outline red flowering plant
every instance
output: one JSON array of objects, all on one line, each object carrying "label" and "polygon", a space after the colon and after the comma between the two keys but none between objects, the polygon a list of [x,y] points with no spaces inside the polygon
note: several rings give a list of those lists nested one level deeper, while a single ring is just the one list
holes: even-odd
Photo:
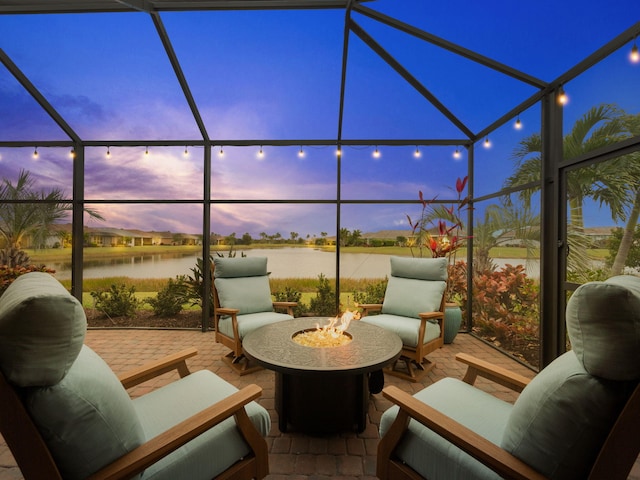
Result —
[{"label": "red flowering plant", "polygon": [[[429,255],[434,258],[439,257],[447,257],[449,261],[449,269],[454,268],[456,261],[456,253],[466,242],[468,237],[464,236],[464,223],[462,217],[468,206],[468,195],[463,196],[468,180],[468,176],[456,180],[455,190],[458,198],[450,204],[436,202],[437,196],[430,200],[425,200],[423,192],[419,190],[419,198],[422,206],[419,218],[414,221],[407,215],[408,222],[412,230],[412,237],[409,241],[409,246],[413,257],[421,257]],[[455,292],[448,288],[448,298],[455,297]],[[449,278],[453,277],[450,272]]]}]

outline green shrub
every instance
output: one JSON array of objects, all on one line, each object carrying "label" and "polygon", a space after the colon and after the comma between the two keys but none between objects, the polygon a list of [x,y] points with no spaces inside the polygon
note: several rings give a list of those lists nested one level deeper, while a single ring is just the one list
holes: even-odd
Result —
[{"label": "green shrub", "polygon": [[142,302],[135,297],[135,286],[128,287],[123,284],[116,285],[112,284],[108,291],[99,291],[90,293],[94,300],[94,305],[96,309],[102,312],[109,317],[114,317],[125,316],[129,317],[134,315]]},{"label": "green shrub", "polygon": [[336,297],[335,292],[328,279],[321,273],[318,277],[317,295],[310,300],[310,306],[309,310],[315,315],[320,316],[336,316]]},{"label": "green shrub", "polygon": [[364,292],[354,291],[353,296],[354,302],[358,304],[379,304],[383,303],[384,298],[388,282],[388,278],[377,282],[366,285]]},{"label": "green shrub", "polygon": [[273,295],[276,301],[297,302],[298,305],[293,309],[294,315],[295,317],[299,317],[308,311],[308,307],[303,303],[301,302],[302,292],[297,291],[289,286],[285,286],[283,291],[274,291]]},{"label": "green shrub", "polygon": [[169,279],[167,283],[163,288],[159,290],[156,297],[147,298],[147,303],[152,306],[155,315],[161,317],[169,317],[177,315],[183,309],[183,305],[189,302],[188,288],[186,276],[180,275],[174,279]]}]

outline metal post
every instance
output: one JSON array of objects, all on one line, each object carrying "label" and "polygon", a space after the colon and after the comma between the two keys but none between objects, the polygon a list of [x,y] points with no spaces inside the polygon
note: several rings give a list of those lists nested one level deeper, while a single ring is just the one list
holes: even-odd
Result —
[{"label": "metal post", "polygon": [[84,146],[80,143],[74,143],[73,147],[71,151],[73,156],[72,175],[73,191],[72,196],[72,266],[71,289],[72,295],[82,302],[83,286],[83,276],[84,218],[84,165],[85,151]]},{"label": "metal post", "polygon": [[563,321],[565,303],[562,288],[566,267],[566,236],[562,233],[566,227],[566,207],[563,200],[559,169],[563,156],[562,108],[557,101],[557,90],[544,97],[542,103],[542,148],[541,195],[541,234],[540,335],[541,349],[540,368],[543,368],[565,351],[565,337]]}]

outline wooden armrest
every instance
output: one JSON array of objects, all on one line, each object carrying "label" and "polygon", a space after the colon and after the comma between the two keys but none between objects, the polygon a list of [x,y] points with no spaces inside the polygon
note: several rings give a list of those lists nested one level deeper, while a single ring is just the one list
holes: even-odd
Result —
[{"label": "wooden armrest", "polygon": [[138,368],[133,369],[120,375],[119,379],[125,389],[130,388],[146,381],[173,370],[177,370],[181,377],[191,374],[186,364],[186,359],[197,355],[197,349],[192,347],[182,351],[148,363]]},{"label": "wooden armrest", "polygon": [[[141,445],[89,477],[90,480],[99,480],[129,478],[161,459],[189,441],[233,415],[238,415],[237,422],[246,428],[248,417],[244,408],[246,404],[258,398],[263,390],[256,384],[252,384],[194,415]],[[247,432],[250,436],[254,434]],[[265,452],[267,447],[265,442]]]},{"label": "wooden armrest", "polygon": [[295,307],[299,304],[297,302],[281,301],[274,301],[273,304],[276,307]]},{"label": "wooden armrest", "polygon": [[362,312],[361,316],[363,317],[368,315],[368,313],[377,311],[381,311],[383,305],[381,304],[357,304],[357,308],[362,308]]},{"label": "wooden armrest", "polygon": [[273,303],[274,309],[286,309],[287,314],[288,314],[293,317],[294,313],[293,309],[299,304],[297,302],[279,301],[275,301],[271,303]]},{"label": "wooden armrest", "polygon": [[473,385],[478,375],[488,379],[515,391],[520,392],[527,386],[531,379],[518,374],[506,369],[464,353],[458,353],[455,358],[459,361],[468,365],[467,371],[463,379],[468,384]]},{"label": "wooden armrest", "polygon": [[220,315],[226,315],[233,316],[238,314],[240,310],[239,309],[229,308],[219,308],[215,309],[215,314]]},{"label": "wooden armrest", "polygon": [[530,479],[541,480],[545,477],[525,463],[493,443],[459,423],[394,386],[388,386],[382,392],[387,399],[400,406],[400,412],[390,429],[380,441],[380,448],[392,452],[389,445],[382,444],[388,436],[398,440],[402,437],[401,432],[393,431],[399,429],[404,431],[408,422],[408,417],[414,419],[466,452],[505,478],[516,479]]},{"label": "wooden armrest", "polygon": [[423,319],[429,320],[433,319],[444,318],[444,313],[439,311],[435,312],[427,312],[419,313],[420,318]]}]

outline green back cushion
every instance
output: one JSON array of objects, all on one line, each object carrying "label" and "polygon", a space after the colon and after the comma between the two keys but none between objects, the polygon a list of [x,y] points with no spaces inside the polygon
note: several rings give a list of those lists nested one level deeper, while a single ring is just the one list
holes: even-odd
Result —
[{"label": "green back cushion", "polygon": [[626,383],[607,381],[591,375],[586,371],[574,353],[570,350],[558,358],[538,374],[522,392],[515,403],[508,420],[501,444],[503,448],[551,479],[573,479],[586,478],[599,450],[630,392]]},{"label": "green back cushion", "polygon": [[609,431],[627,400],[632,388],[640,377],[640,278],[629,276],[618,276],[603,282],[593,282],[582,285],[574,292],[567,305],[567,328],[573,349],[561,356],[540,372],[524,390],[514,405],[501,445],[513,454],[551,478],[586,478],[590,468]]},{"label": "green back cushion", "polygon": [[263,276],[267,275],[267,257],[252,257],[226,258],[216,257],[214,260],[214,274],[215,278],[233,278],[240,277]]},{"label": "green back cushion", "polygon": [[439,311],[446,285],[447,275],[447,258],[432,258],[426,259],[403,257],[391,257],[391,276],[388,282],[383,303],[382,313],[408,317],[419,318],[419,313]]},{"label": "green back cushion", "polygon": [[612,277],[604,282],[593,282],[582,285],[574,293],[567,304],[567,328],[572,348],[588,372],[599,377],[615,380],[631,380],[640,378],[640,278],[628,275]]},{"label": "green back cushion", "polygon": [[86,329],[86,317],[81,305],[52,275],[42,272],[31,272],[17,278],[0,298],[0,367],[7,380],[20,387],[54,385],[61,380],[72,365],[82,346]]},{"label": "green back cushion", "polygon": [[446,281],[448,276],[448,260],[445,258],[417,258],[390,256],[391,276],[396,277],[410,278],[424,280]]},{"label": "green back cushion", "polygon": [[267,268],[267,257],[242,257],[240,258],[214,258],[214,282],[218,295],[221,307],[239,309],[239,315],[246,314],[273,311],[273,305],[271,297]]},{"label": "green back cushion", "polygon": [[143,443],[144,434],[131,400],[116,376],[101,358],[88,347],[84,346],[68,373],[61,382],[54,386],[28,389],[25,400],[26,406],[49,448],[63,477],[67,479],[79,479],[84,478]]}]

